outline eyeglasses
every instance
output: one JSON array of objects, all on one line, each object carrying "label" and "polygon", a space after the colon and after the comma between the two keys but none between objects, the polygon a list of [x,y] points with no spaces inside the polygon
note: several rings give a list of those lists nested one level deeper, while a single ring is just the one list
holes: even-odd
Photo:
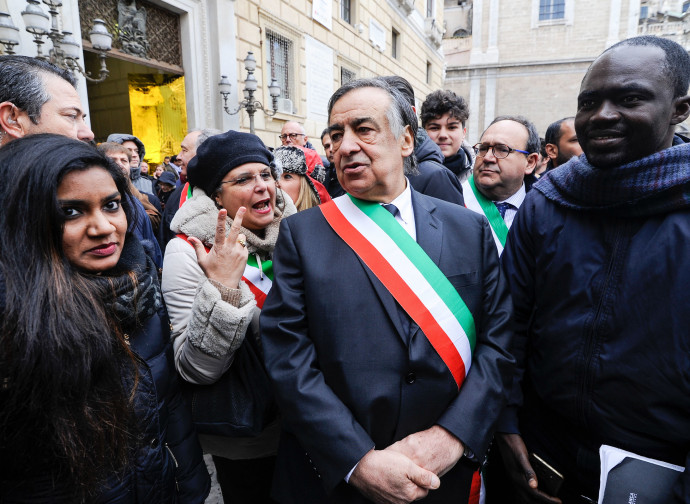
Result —
[{"label": "eyeglasses", "polygon": [[288,134],[283,134],[279,135],[279,140],[283,141],[287,140],[288,136],[292,141],[294,141],[300,136],[305,136],[305,134],[297,133],[290,133]]},{"label": "eyeglasses", "polygon": [[529,152],[519,149],[515,149],[503,144],[489,145],[479,143],[472,147],[475,153],[478,157],[484,157],[488,152],[491,148],[494,157],[497,159],[502,159],[507,157],[511,153],[515,151],[527,155],[531,154]]},{"label": "eyeglasses", "polygon": [[270,171],[264,171],[255,175],[249,174],[243,174],[233,179],[221,182],[220,184],[230,184],[231,188],[236,186],[249,188],[250,187],[255,187],[258,183],[257,178],[266,183],[274,180],[272,175]]}]

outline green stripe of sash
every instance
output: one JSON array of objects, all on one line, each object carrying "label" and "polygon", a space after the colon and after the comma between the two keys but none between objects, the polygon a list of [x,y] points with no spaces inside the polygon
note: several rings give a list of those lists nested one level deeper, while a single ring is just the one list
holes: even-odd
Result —
[{"label": "green stripe of sash", "polygon": [[[262,261],[262,266],[263,274],[267,276],[273,282],[273,276],[272,261]],[[254,255],[250,254],[247,260],[248,265],[258,269],[259,268],[258,263]]]},{"label": "green stripe of sash", "polygon": [[348,194],[353,203],[379,226],[399,247],[408,258],[418,269],[453,314],[465,331],[470,344],[470,348],[474,351],[476,340],[476,333],[475,324],[471,313],[459,294],[438,267],[391,214],[378,203],[360,200]]},{"label": "green stripe of sash", "polygon": [[508,232],[508,228],[504,220],[501,216],[495,204],[487,198],[476,188],[473,176],[468,177],[468,179],[470,186],[477,200],[502,246],[505,246]]}]

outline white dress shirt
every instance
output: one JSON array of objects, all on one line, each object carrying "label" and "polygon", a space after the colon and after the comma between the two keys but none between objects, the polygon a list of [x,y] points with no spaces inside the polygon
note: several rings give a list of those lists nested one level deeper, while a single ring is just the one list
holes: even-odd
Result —
[{"label": "white dress shirt", "polygon": [[[399,211],[395,216],[396,220],[399,222],[412,238],[416,241],[416,232],[414,214],[411,198],[411,191],[409,182],[406,178],[406,186],[404,191],[396,198],[392,201],[390,203],[396,206]],[[523,190],[523,199],[524,197],[524,188]]]},{"label": "white dress shirt", "polygon": [[511,226],[517,211],[525,199],[526,193],[525,185],[524,182],[517,192],[505,200],[494,203],[507,203],[513,206],[506,209],[504,220],[506,225],[509,230]]}]

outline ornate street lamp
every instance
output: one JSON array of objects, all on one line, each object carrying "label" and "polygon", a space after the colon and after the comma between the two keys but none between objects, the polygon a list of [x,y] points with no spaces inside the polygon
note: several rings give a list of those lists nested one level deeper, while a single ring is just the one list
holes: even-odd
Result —
[{"label": "ornate street lamp", "polygon": [[250,133],[255,134],[254,121],[254,115],[257,110],[261,110],[269,117],[277,114],[277,100],[281,93],[280,86],[274,78],[268,87],[272,102],[273,110],[269,111],[265,109],[261,102],[254,99],[254,94],[257,89],[258,85],[253,73],[256,69],[256,61],[254,57],[253,52],[249,51],[247,56],[244,61],[244,65],[247,72],[247,77],[244,83],[244,87],[243,92],[244,98],[235,110],[231,111],[228,107],[227,102],[231,89],[231,84],[226,76],[222,75],[218,86],[224,102],[223,108],[227,114],[232,115],[238,114],[240,110],[245,109],[249,115],[250,125]]},{"label": "ornate street lamp", "polygon": [[[26,31],[32,34],[37,48],[37,58],[48,61],[61,68],[66,69],[74,73],[79,72],[90,82],[102,82],[110,75],[105,62],[107,52],[112,49],[112,35],[108,33],[104,20],[94,19],[90,38],[93,48],[98,54],[101,65],[99,75],[94,77],[83,69],[77,61],[81,55],[81,46],[72,36],[71,32],[58,30],[60,13],[59,9],[62,5],[61,0],[42,0],[48,7],[50,17],[41,9],[39,0],[27,0],[28,5],[25,10],[21,12]],[[9,13],[0,12],[0,42],[5,48],[6,54],[14,54],[14,46],[19,45],[19,31],[14,24]],[[46,55],[43,51],[42,46],[45,42],[44,37],[51,40],[53,47]]]}]

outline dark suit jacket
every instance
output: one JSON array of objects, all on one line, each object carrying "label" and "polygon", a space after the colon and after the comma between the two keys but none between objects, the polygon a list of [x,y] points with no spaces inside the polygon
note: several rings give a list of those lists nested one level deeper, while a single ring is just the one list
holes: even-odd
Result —
[{"label": "dark suit jacket", "polygon": [[414,153],[418,162],[418,174],[408,176],[411,186],[420,193],[463,206],[465,206],[462,187],[458,177],[450,170],[443,165],[444,157],[439,147],[429,138],[424,129],[420,127],[416,139],[416,145]]},{"label": "dark suit jacket", "polygon": [[[505,401],[504,392],[512,379],[514,360],[508,351],[511,335],[508,326],[512,309],[487,220],[483,217],[458,206],[411,191],[418,242],[458,290],[473,315],[477,328],[477,343],[470,372],[459,392],[449,370],[414,322],[406,332],[395,299],[349,247],[335,234],[317,207],[283,220],[274,256],[274,283],[260,316],[266,365],[274,384],[284,426],[273,489],[275,499],[285,503],[365,502],[358,492],[343,481],[346,475],[371,448],[382,449],[406,436],[438,424],[452,432],[482,460],[496,420]],[[428,502],[461,502],[451,483],[462,472],[460,464],[443,478],[440,489],[430,493]]]}]

